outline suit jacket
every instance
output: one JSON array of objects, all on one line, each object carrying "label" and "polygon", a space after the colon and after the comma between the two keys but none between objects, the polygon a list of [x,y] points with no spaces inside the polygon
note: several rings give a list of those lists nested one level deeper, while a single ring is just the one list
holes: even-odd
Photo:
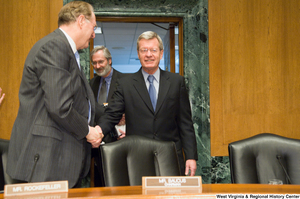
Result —
[{"label": "suit jacket", "polygon": [[195,134],[191,117],[191,110],[188,96],[185,85],[184,77],[176,74],[161,70],[160,75],[159,90],[156,108],[154,111],[151,102],[142,73],[141,68],[138,72],[126,77],[120,79],[116,90],[113,96],[113,101],[111,102],[106,110],[106,114],[102,119],[101,117],[99,123],[105,135],[121,118],[123,112],[125,112],[126,120],[126,135],[132,135],[134,134],[160,140],[173,141],[175,142],[179,157],[182,165],[183,158],[182,155],[182,148],[186,159],[193,159],[197,160],[197,152]]},{"label": "suit jacket", "polygon": [[[35,44],[29,53],[25,62],[19,93],[20,108],[12,130],[9,149],[7,168],[7,172],[12,178],[25,181],[40,182],[44,181],[69,180],[69,187],[73,187],[80,177],[86,176],[90,167],[91,146],[85,138],[89,131],[88,126],[89,108],[91,111],[91,121],[94,122],[95,103],[92,91],[84,75],[79,69],[76,59],[67,39],[60,29],[56,30],[40,40]],[[39,156],[36,161],[35,156]]]},{"label": "suit jacket", "polygon": [[[95,98],[96,103],[95,107],[96,107],[95,119],[95,123],[97,123],[101,117],[105,114],[105,110],[106,108],[98,103],[97,102],[97,98],[100,84],[101,78],[101,76],[96,76],[90,81],[90,85],[93,91]],[[127,75],[128,74],[124,74],[114,69],[113,70],[113,74],[111,79],[110,86],[108,93],[107,99],[107,103],[110,104],[112,97],[117,85],[117,81],[121,78]],[[107,134],[103,140],[106,143],[114,141],[116,141],[116,136],[115,138],[110,135],[112,134]],[[114,128],[112,131],[112,132],[116,133]]]},{"label": "suit jacket", "polygon": [[[90,80],[90,85],[94,94],[95,99],[96,103],[96,108],[95,119],[96,124],[100,118],[100,117],[104,115],[105,110],[104,106],[101,105],[97,103],[97,98],[100,84],[101,78],[101,76],[96,76]],[[114,69],[113,68],[113,73],[110,84],[110,88],[108,93],[107,102],[110,103],[112,98],[112,96],[116,88],[117,82],[119,79],[127,75],[125,74],[124,74]]]}]

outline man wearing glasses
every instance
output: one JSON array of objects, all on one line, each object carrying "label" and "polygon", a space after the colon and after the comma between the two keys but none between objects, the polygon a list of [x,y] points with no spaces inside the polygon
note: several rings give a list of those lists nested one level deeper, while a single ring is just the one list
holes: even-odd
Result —
[{"label": "man wearing glasses", "polygon": [[195,175],[197,155],[197,149],[194,129],[191,117],[191,110],[188,96],[185,84],[184,77],[176,74],[161,70],[159,67],[159,63],[163,55],[163,44],[161,38],[154,32],[148,31],[141,34],[137,41],[137,52],[142,66],[140,70],[130,76],[120,79],[112,101],[106,110],[106,114],[98,123],[105,136],[118,122],[125,111],[126,118],[126,136],[134,135],[139,135],[159,140],[170,141],[174,141],[176,146],[182,175]]},{"label": "man wearing glasses", "polygon": [[[112,57],[110,51],[104,46],[97,46],[91,51],[90,56],[91,62],[95,71],[97,75],[92,79],[91,78],[90,84],[93,91],[95,97],[96,105],[95,122],[97,123],[99,119],[103,116],[106,108],[110,103],[115,89],[117,84],[117,80],[118,80],[126,75],[118,71],[112,67]],[[102,171],[102,166],[101,162],[99,158],[99,149],[92,149],[92,157],[94,157],[94,161],[95,165],[94,170],[95,186],[97,187],[104,186],[104,181]],[[103,142],[106,143],[116,141],[119,136],[116,129],[112,129],[113,130],[103,138]],[[125,125],[125,117],[124,114],[118,125],[121,126]],[[124,130],[118,133],[125,133]]]},{"label": "man wearing glasses", "polygon": [[96,20],[92,5],[85,2],[79,1],[74,1],[65,5],[60,11],[58,23],[59,28],[54,31],[37,42],[30,51],[25,62],[19,93],[20,107],[12,130],[9,148],[7,167],[7,172],[13,179],[25,182],[40,182],[49,181],[68,180],[69,188],[81,186],[81,181],[89,172],[91,156],[91,146],[97,148],[100,144],[103,137],[100,127],[93,127],[95,111],[95,102],[93,94],[87,80],[84,75],[80,66],[80,58],[77,50],[89,47],[89,40],[95,37],[94,29],[96,26]]}]

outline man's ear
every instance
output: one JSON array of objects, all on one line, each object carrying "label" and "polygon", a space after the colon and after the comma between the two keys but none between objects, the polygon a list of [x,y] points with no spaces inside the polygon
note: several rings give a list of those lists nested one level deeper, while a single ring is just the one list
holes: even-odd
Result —
[{"label": "man's ear", "polygon": [[161,50],[160,59],[162,59],[164,50]]},{"label": "man's ear", "polygon": [[85,17],[84,15],[80,15],[77,19],[76,21],[79,27],[80,27],[81,29],[84,24],[85,22],[86,24]]}]

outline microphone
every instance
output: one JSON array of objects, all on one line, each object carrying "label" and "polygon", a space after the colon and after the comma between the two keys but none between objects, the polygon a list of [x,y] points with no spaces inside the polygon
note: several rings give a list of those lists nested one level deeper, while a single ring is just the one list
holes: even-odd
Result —
[{"label": "microphone", "polygon": [[280,155],[276,155],[276,157],[278,160],[278,161],[282,168],[285,174],[289,184],[292,184],[289,176],[285,168],[281,162],[281,156]]},{"label": "microphone", "polygon": [[39,154],[36,154],[34,157],[34,165],[31,173],[30,178],[28,182],[30,183],[32,179],[32,176],[34,172],[36,165],[39,159]]}]

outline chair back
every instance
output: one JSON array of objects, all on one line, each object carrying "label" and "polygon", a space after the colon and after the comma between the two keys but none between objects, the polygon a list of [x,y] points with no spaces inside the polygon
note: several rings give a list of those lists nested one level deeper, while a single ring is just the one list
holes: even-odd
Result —
[{"label": "chair back", "polygon": [[118,141],[106,144],[100,146],[100,150],[102,161],[105,186],[125,186],[142,185],[142,176],[180,176],[180,170],[175,145],[175,143],[170,141],[160,141],[136,135],[130,135]]},{"label": "chair back", "polygon": [[1,139],[0,140],[0,190],[4,190],[4,185],[7,184],[13,184],[14,182],[14,180],[7,174],[6,173],[6,168],[8,153],[9,140]]},{"label": "chair back", "polygon": [[245,184],[252,183],[267,184],[270,179],[278,179],[282,180],[284,184],[289,184],[291,180],[291,184],[300,184],[300,140],[288,138],[268,133],[263,133],[246,139],[230,143],[228,146],[229,153],[231,177],[232,183],[241,183]]}]

